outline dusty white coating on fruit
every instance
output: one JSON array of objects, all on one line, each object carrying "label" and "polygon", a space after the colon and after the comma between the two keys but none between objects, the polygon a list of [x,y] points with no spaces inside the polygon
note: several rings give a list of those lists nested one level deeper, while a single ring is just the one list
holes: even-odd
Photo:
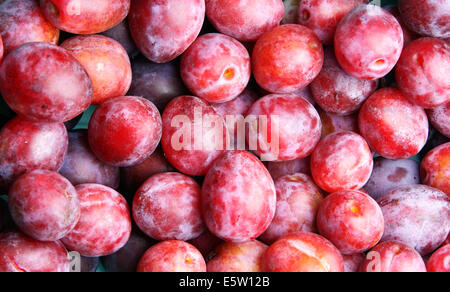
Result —
[{"label": "dusty white coating on fruit", "polygon": [[439,189],[448,195],[450,195],[450,142],[447,142],[431,150],[423,159],[421,163],[421,175],[422,183]]},{"label": "dusty white coating on fruit", "polygon": [[125,95],[130,88],[132,80],[132,71],[129,57],[124,48],[116,41],[108,37],[99,35],[92,35],[88,36],[75,36],[63,42],[61,46],[69,51],[83,66],[86,70],[93,83],[94,94],[93,99],[94,104],[100,103],[107,99]]},{"label": "dusty white coating on fruit", "polygon": [[0,88],[5,99],[12,109],[18,113],[36,120],[59,122],[71,120],[83,112],[91,103],[93,90],[91,81],[81,64],[65,50],[57,46],[45,43],[29,43],[11,52],[3,62],[0,71]]},{"label": "dusty white coating on fruit", "polygon": [[275,93],[292,93],[303,88],[311,83],[319,73],[323,63],[323,48],[317,36],[309,29],[304,26],[291,24],[278,27],[262,35],[258,40],[253,50],[252,59],[254,77],[260,86],[267,91]]},{"label": "dusty white coating on fruit", "polygon": [[21,117],[16,117],[3,127],[0,133],[0,177],[2,187],[6,188],[16,180],[21,175],[26,172],[36,169],[44,169],[54,171],[58,171],[62,166],[67,153],[68,139],[66,128],[63,123],[52,123],[36,122],[25,119]]},{"label": "dusty white coating on fruit", "polygon": [[304,25],[312,29],[314,32],[324,44],[328,45],[332,44],[334,35],[336,28],[340,21],[346,14],[359,5],[368,3],[368,0],[302,0],[298,6],[296,23]]},{"label": "dusty white coating on fruit", "polygon": [[439,249],[435,252],[432,255],[429,260],[427,264],[427,268],[428,272],[449,272],[450,270],[450,245],[447,244]]},{"label": "dusty white coating on fruit", "polygon": [[92,0],[88,1],[78,0],[68,0],[64,1],[52,0],[41,0],[40,4],[42,11],[48,20],[57,27],[65,31],[76,34],[93,34],[102,32],[111,28],[120,23],[127,16],[130,6],[130,0]]},{"label": "dusty white coating on fruit", "polygon": [[399,0],[399,9],[403,20],[409,28],[422,35],[430,36],[438,38],[446,38],[450,37],[450,2],[447,0]]},{"label": "dusty white coating on fruit", "polygon": [[119,185],[119,168],[105,164],[105,163],[97,159],[90,149],[87,138],[87,133],[83,131],[75,132],[69,133],[69,149],[63,166],[60,171],[61,174],[71,181],[73,185],[85,184],[86,183],[96,183],[108,186],[112,188],[117,188]]},{"label": "dusty white coating on fruit", "polygon": [[362,272],[371,272],[375,271],[380,272],[426,272],[426,269],[424,261],[421,256],[416,250],[398,241],[387,241],[379,244],[369,252],[361,268]]},{"label": "dusty white coating on fruit", "polygon": [[182,57],[181,66],[181,75],[187,87],[197,96],[211,102],[219,103],[229,101],[241,94],[247,85],[251,74],[251,68],[250,57],[246,48],[233,38],[219,34],[207,34],[198,38],[185,53]]},{"label": "dusty white coating on fruit", "polygon": [[315,221],[318,209],[323,199],[323,193],[315,184],[311,178],[307,175],[299,173],[293,173],[279,178],[275,181],[275,185],[277,192],[277,204],[275,217],[271,224],[261,237],[264,242],[270,244],[282,237],[292,233],[301,231],[308,232],[316,232],[316,225]]},{"label": "dusty white coating on fruit", "polygon": [[399,88],[410,101],[422,107],[430,109],[438,107],[450,102],[450,78],[447,77],[450,75],[450,47],[442,40],[431,38],[422,38],[412,42],[404,49],[396,69],[396,80]]},{"label": "dusty white coating on fruit", "polygon": [[327,196],[321,205],[317,217],[317,223],[320,234],[326,237],[339,249],[342,254],[349,255],[365,252],[377,244],[383,235],[384,225],[383,213],[377,203],[369,196],[363,193],[356,191],[340,191]]},{"label": "dusty white coating on fruit", "polygon": [[445,240],[450,230],[450,199],[445,193],[433,188],[421,185],[413,185],[398,188],[393,190],[380,198],[378,202],[382,209],[385,221],[385,233],[382,240],[398,240],[414,248],[423,255],[430,253],[442,244]]},{"label": "dusty white coating on fruit", "polygon": [[19,232],[5,232],[0,235],[0,272],[69,272],[70,264],[67,251],[61,242],[57,241],[53,242],[41,242],[30,238]]},{"label": "dusty white coating on fruit", "polygon": [[265,270],[286,271],[298,271],[293,269],[301,269],[301,271],[310,271],[310,269],[331,272],[343,272],[344,268],[343,259],[341,255],[334,245],[322,236],[312,233],[301,232],[283,237],[271,246],[266,253],[263,260]]},{"label": "dusty white coating on fruit", "polygon": [[428,116],[430,121],[436,129],[444,135],[450,138],[450,103],[448,103],[448,104],[428,111]]},{"label": "dusty white coating on fruit", "polygon": [[268,137],[272,137],[271,132],[276,133],[276,127],[278,126],[279,145],[279,155],[271,148],[271,144],[278,141],[272,141],[265,138],[264,131],[254,128],[254,123],[250,123],[250,131],[247,139],[251,140],[250,133],[257,133],[258,150],[254,152],[260,156],[265,154],[266,160],[281,161],[293,160],[304,158],[311,154],[320,139],[321,131],[322,127],[319,115],[313,106],[302,97],[294,95],[288,95],[272,94],[264,97],[258,100],[248,111],[247,116],[253,116],[257,118],[263,116],[267,118],[268,129],[267,132]]},{"label": "dusty white coating on fruit", "polygon": [[[163,127],[162,146],[165,154],[169,162],[178,170],[188,175],[199,176],[205,175],[208,169],[212,166],[213,162],[223,154],[227,144],[227,130],[224,119],[205,101],[199,98],[191,96],[183,96],[174,99],[165,109],[163,116]],[[197,127],[202,129],[202,134],[195,135],[195,128],[194,124],[196,120],[194,116],[196,111],[201,112],[202,124]],[[178,131],[183,131],[182,149],[177,149],[175,144],[181,141],[173,141],[175,136]],[[209,119],[216,120],[223,125],[217,125],[217,127],[204,122]],[[177,122],[176,117],[185,117],[187,125],[181,125]],[[201,122],[197,118],[197,123]],[[189,135],[191,140],[188,140]]]},{"label": "dusty white coating on fruit", "polygon": [[[235,117],[240,116],[245,116],[249,109],[253,104],[259,97],[256,93],[246,88],[239,96],[232,100],[224,103],[211,104],[218,114],[219,114],[223,117],[226,122],[227,116],[231,116]],[[229,134],[234,136],[236,131],[238,131],[238,127],[237,122],[233,124],[234,128],[231,128],[227,122],[227,127],[229,131]]]},{"label": "dusty white coating on fruit", "polygon": [[354,272],[352,273],[358,272],[360,267],[364,261],[365,257],[365,254],[356,254],[352,255],[345,255],[343,256],[344,260],[345,272]]},{"label": "dusty white coating on fruit", "polygon": [[162,133],[162,122],[160,114],[155,105],[142,97],[124,96],[110,99],[100,105],[94,113],[90,121],[88,130],[89,142],[92,150],[97,157],[111,165],[123,167],[131,166],[142,162],[150,156],[156,149],[161,139]]},{"label": "dusty white coating on fruit", "polygon": [[160,1],[140,0],[132,2],[129,18],[130,29],[137,46],[144,55],[151,60],[158,63],[164,63],[172,60],[179,56],[189,47],[199,34],[204,20],[205,10],[205,0],[186,0],[182,1],[174,0]]},{"label": "dusty white coating on fruit", "polygon": [[205,230],[201,213],[201,206],[200,202],[201,192],[200,186],[191,178],[181,174],[175,173],[161,173],[153,176],[146,181],[137,192],[133,204],[133,216],[138,226],[149,236],[158,240],[178,240],[187,241],[196,238],[202,234]]},{"label": "dusty white coating on fruit", "polygon": [[321,266],[323,267],[325,271],[331,271],[330,269],[330,265],[327,260],[322,258],[319,253],[318,255],[317,252],[317,248],[313,245],[307,242],[304,242],[300,240],[292,240],[288,239],[286,241],[290,247],[291,247],[297,250],[301,253],[320,262]]},{"label": "dusty white coating on fruit", "polygon": [[15,222],[25,233],[34,238],[41,241],[55,241],[60,239],[67,235],[77,224],[80,217],[80,204],[77,192],[69,181],[57,173],[47,171],[37,170],[20,177],[13,185],[8,195],[9,200],[8,202],[11,214]]},{"label": "dusty white coating on fruit", "polygon": [[351,132],[338,132],[323,138],[314,151],[311,160],[311,169],[313,177],[318,186],[329,192],[333,192],[341,190],[357,190],[363,187],[367,182],[372,172],[373,166],[373,161],[372,154],[365,140],[358,134]]},{"label": "dusty white coating on fruit", "polygon": [[256,1],[250,0],[206,0],[206,11],[208,18],[218,31],[235,38],[241,41],[254,42],[265,32],[277,26],[283,17],[284,13],[284,6],[282,0],[260,0]]},{"label": "dusty white coating on fruit", "polygon": [[411,159],[397,160],[391,160],[380,157],[374,160],[374,167],[372,175],[368,182],[363,188],[376,200],[383,195],[397,187],[411,185],[420,183],[419,164],[415,161]]},{"label": "dusty white coating on fruit", "polygon": [[261,235],[266,229],[274,218],[276,205],[276,193],[274,183],[269,173],[264,166],[256,157],[249,153],[244,151],[229,151],[222,156],[213,166],[208,172],[203,185],[202,196],[202,206],[204,219],[208,229],[218,237],[228,241],[239,243],[254,239]]},{"label": "dusty white coating on fruit", "polygon": [[0,11],[0,33],[3,39],[4,48],[6,53],[8,53],[19,46],[29,42],[47,42],[57,44],[59,37],[59,31],[45,19],[44,15],[42,13],[36,0],[9,0],[1,2]]},{"label": "dusty white coating on fruit", "polygon": [[361,5],[353,10],[342,19],[337,29],[334,42],[335,46],[336,56],[342,68],[349,74],[357,78],[370,80],[374,80],[382,77],[389,73],[395,65],[400,57],[403,46],[403,31],[397,20],[391,14],[379,7],[374,5]]},{"label": "dusty white coating on fruit", "polygon": [[342,115],[349,115],[360,109],[364,101],[376,90],[379,81],[364,80],[353,77],[342,70],[337,61],[332,50],[328,49],[325,52],[324,66],[316,79],[310,85],[312,95],[321,108],[327,112]]},{"label": "dusty white coating on fruit", "polygon": [[143,256],[138,266],[138,272],[206,272],[206,264],[204,259],[200,252],[193,246],[183,241],[170,240],[161,242],[151,247]]},{"label": "dusty white coating on fruit", "polygon": [[428,136],[429,128],[428,119],[423,109],[410,103],[401,93],[398,89],[390,88],[385,88],[377,91],[365,102],[359,114],[359,127],[361,133],[373,150],[385,158],[394,159],[401,159],[410,158],[418,154],[426,143]]},{"label": "dusty white coating on fruit", "polygon": [[129,238],[131,231],[131,220],[127,202],[118,192],[108,187],[95,184],[84,184],[76,187],[79,197],[81,205],[81,218],[77,225],[62,241],[69,249],[77,251],[83,256],[94,257],[109,255],[115,252],[125,245]]}]

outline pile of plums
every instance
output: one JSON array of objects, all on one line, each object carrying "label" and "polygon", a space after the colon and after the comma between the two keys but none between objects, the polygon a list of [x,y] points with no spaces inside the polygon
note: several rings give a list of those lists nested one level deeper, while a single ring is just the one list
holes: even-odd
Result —
[{"label": "pile of plums", "polygon": [[364,0],[65,0],[3,0],[0,5],[0,92],[2,96],[0,142],[0,190],[5,200],[0,199],[0,272],[95,271],[100,267],[106,271],[171,272],[450,272],[450,0],[397,0],[394,5],[381,7]]}]

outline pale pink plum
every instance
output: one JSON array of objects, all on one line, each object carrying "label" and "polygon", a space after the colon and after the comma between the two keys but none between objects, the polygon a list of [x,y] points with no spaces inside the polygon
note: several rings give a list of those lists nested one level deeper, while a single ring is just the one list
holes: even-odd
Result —
[{"label": "pale pink plum", "polygon": [[283,1],[284,7],[284,15],[282,21],[281,19],[281,24],[297,24],[298,22],[298,9],[300,1],[301,0],[285,0]]},{"label": "pale pink plum", "polygon": [[50,23],[44,16],[39,6],[38,1],[34,0],[8,0],[2,2],[0,5],[0,35],[3,39],[3,43],[5,55],[24,44],[32,42],[47,42],[57,45],[59,38],[59,30]]},{"label": "pale pink plum", "polygon": [[400,242],[392,241],[388,241],[381,243],[371,250],[367,255],[361,267],[361,272],[426,272],[426,266],[420,254],[412,248]]},{"label": "pale pink plum", "polygon": [[105,31],[115,26],[125,19],[130,9],[130,0],[92,0],[88,1],[70,0],[40,0],[40,5],[43,13],[48,20],[55,26],[64,31],[75,34],[93,34]]},{"label": "pale pink plum", "polygon": [[[314,107],[302,97],[290,94],[272,94],[259,99],[250,109],[247,114],[247,121],[249,122],[247,140],[252,151],[253,151],[264,160],[269,161],[286,161],[304,158],[310,155],[316,146],[320,139],[322,126],[319,115]],[[267,130],[257,125],[262,121],[261,117],[267,118]]]},{"label": "pale pink plum", "polygon": [[182,96],[176,98],[169,103],[162,116],[163,124],[162,146],[167,159],[176,169],[188,175],[197,176],[204,176],[212,165],[224,152],[227,146],[227,130],[225,122],[221,116],[205,101],[199,98],[191,96]]},{"label": "pale pink plum", "polygon": [[424,109],[409,102],[399,89],[393,88],[384,88],[375,92],[364,104],[359,114],[359,128],[362,135],[374,151],[385,158],[392,159],[403,159],[410,158],[418,154],[425,145],[428,137],[429,129],[428,119]]},{"label": "pale pink plum", "polygon": [[206,230],[203,234],[196,238],[189,241],[190,245],[191,244],[199,250],[205,258],[205,259],[209,256],[211,251],[217,246],[222,243],[223,243],[223,241],[217,237],[208,230]]},{"label": "pale pink plum", "polygon": [[396,80],[399,88],[410,101],[422,107],[430,109],[445,105],[450,102],[450,46],[442,40],[433,38],[420,38],[407,45],[403,51],[396,68]]},{"label": "pale pink plum", "polygon": [[105,164],[105,163],[97,159],[93,152],[91,150],[89,146],[87,131],[78,131],[69,133],[69,146],[67,155],[64,164],[59,173],[65,177],[74,185],[93,183],[101,184],[115,189],[119,186],[120,174],[119,168]]},{"label": "pale pink plum", "polygon": [[424,158],[421,163],[421,167],[420,168],[422,183],[429,186],[436,188],[444,192],[450,197],[450,142],[449,142],[435,148],[428,153]]},{"label": "pale pink plum", "polygon": [[50,242],[44,242],[38,241],[16,231],[11,231],[0,234],[0,272],[69,272],[70,267],[70,263],[67,250],[64,248],[63,244],[58,241]]},{"label": "pale pink plum", "polygon": [[312,176],[317,185],[324,190],[331,193],[342,190],[359,190],[366,184],[370,177],[373,169],[373,157],[369,147],[363,137],[355,133],[342,131],[334,133],[323,138],[315,149],[311,157],[311,168]]},{"label": "pale pink plum", "polygon": [[139,54],[139,52],[132,38],[127,19],[126,19],[120,23],[112,28],[101,33],[101,34],[111,38],[115,40],[121,44],[122,46],[131,57],[133,57]]},{"label": "pale pink plum", "polygon": [[344,260],[345,272],[350,273],[354,273],[359,272],[362,265],[365,259],[365,254],[355,254],[353,255],[345,255],[343,256]]},{"label": "pale pink plum", "polygon": [[321,235],[329,239],[340,251],[343,255],[350,255],[362,253],[373,247],[381,240],[384,230],[384,222],[382,210],[375,201],[370,196],[358,191],[348,191],[346,190],[333,193],[325,198],[319,209],[317,216],[317,225]]},{"label": "pale pink plum", "polygon": [[132,73],[133,78],[130,90],[128,94],[135,96],[141,96],[153,102],[162,113],[167,104],[173,99],[179,96],[185,95],[189,93],[182,80],[180,72],[179,63],[177,60],[162,64],[155,63],[148,60],[145,57],[141,56],[134,59],[132,63]]},{"label": "pale pink plum", "polygon": [[385,76],[392,70],[400,57],[403,47],[403,32],[401,27],[395,17],[385,10],[375,5],[361,5],[350,12],[342,19],[337,28],[334,41],[335,50],[337,59],[343,70],[349,74],[359,79],[374,80]]},{"label": "pale pink plum", "polygon": [[168,241],[164,241],[153,246],[144,254],[138,265],[137,272],[206,272],[206,264],[204,259],[200,252],[193,246],[185,242],[173,240]]},{"label": "pale pink plum", "polygon": [[272,177],[275,180],[283,176],[292,174],[301,173],[308,175],[312,174],[311,173],[310,168],[310,157],[306,158],[288,161],[276,162],[269,162],[265,164]]},{"label": "pale pink plum", "polygon": [[345,269],[343,257],[334,245],[323,237],[317,234],[300,232],[295,234],[289,235],[282,238],[270,246],[263,257],[263,268],[264,272],[344,272]]},{"label": "pale pink plum", "polygon": [[62,241],[68,249],[79,252],[82,256],[93,257],[105,256],[116,252],[126,244],[131,234],[131,223],[130,212],[126,200],[116,191],[108,187],[96,184],[85,184],[76,186],[80,201],[81,207],[81,219],[75,227]]},{"label": "pale pink plum", "polygon": [[274,183],[268,171],[258,159],[249,152],[241,151],[229,151],[222,156],[212,167],[208,172],[203,184],[201,201],[204,220],[209,230],[218,237],[229,242],[240,243],[255,239],[261,235],[268,227],[275,215],[276,203],[276,192]]},{"label": "pale pink plum", "polygon": [[387,5],[389,6],[384,6],[383,8],[392,14],[397,20],[401,26],[403,31],[404,45],[408,44],[419,37],[416,33],[410,30],[406,25],[401,17],[398,7],[399,6],[393,5]]},{"label": "pale pink plum", "polygon": [[411,159],[397,160],[392,160],[381,157],[374,158],[374,168],[371,176],[368,182],[364,187],[370,196],[376,200],[388,192],[398,187],[419,184],[420,180],[419,163]]},{"label": "pale pink plum", "polygon": [[77,192],[71,183],[66,179],[57,173],[48,171],[39,170],[35,170],[20,177],[12,186],[8,194],[8,203],[10,212],[14,221],[21,230],[29,236],[37,240],[44,241],[54,241],[59,240],[66,236],[76,225],[80,218],[80,203]]},{"label": "pale pink plum", "polygon": [[323,63],[323,47],[316,35],[308,27],[292,24],[280,26],[262,35],[258,40],[253,50],[252,59],[253,74],[259,86],[268,91],[274,93],[292,93],[303,88],[311,83],[321,70]]},{"label": "pale pink plum", "polygon": [[326,0],[304,0],[300,2],[298,9],[298,23],[306,26],[313,30],[313,31],[319,38],[324,45],[331,45],[333,42],[336,29],[341,19],[353,9],[363,4],[368,4],[369,0],[336,0],[332,1]]},{"label": "pale pink plum", "polygon": [[402,242],[410,246],[423,255],[426,255],[438,248],[446,239],[450,230],[450,198],[444,193],[437,189],[422,185],[413,185],[396,188],[378,199],[378,203],[382,209],[385,221],[385,233],[381,241],[393,240]]},{"label": "pale pink plum", "polygon": [[211,253],[208,259],[207,268],[208,272],[224,273],[237,272],[257,272],[261,273],[263,271],[262,266],[262,257],[267,250],[268,246],[256,240],[255,240],[243,243],[223,243],[216,247]]},{"label": "pale pink plum", "polygon": [[47,43],[28,43],[11,52],[3,61],[0,68],[0,90],[7,104],[17,113],[35,120],[54,122],[63,122],[71,120],[84,112],[91,103],[93,91],[92,82],[82,65],[66,50],[57,46]]},{"label": "pale pink plum", "polygon": [[262,34],[278,26],[284,15],[284,6],[281,0],[260,0],[256,1],[248,0],[206,0],[206,13],[210,22],[214,25],[216,29],[220,32],[245,42],[254,42],[258,40]]},{"label": "pale pink plum", "polygon": [[127,53],[120,43],[108,37],[100,35],[90,35],[88,36],[75,36],[63,42],[60,46],[69,51],[83,66],[86,70],[93,84],[93,97],[92,104],[97,105],[109,99],[116,97],[125,95],[128,91],[131,85],[132,77],[132,71],[129,57]]},{"label": "pale pink plum", "polygon": [[194,42],[186,51],[181,58],[180,70],[182,79],[191,92],[197,96],[206,100],[212,103],[223,103],[234,99],[243,92],[250,79],[251,71],[251,63],[249,54],[245,47],[235,39],[225,35],[214,33],[199,36]]},{"label": "pale pink plum", "polygon": [[275,181],[275,185],[277,194],[277,204],[275,217],[268,228],[261,237],[261,240],[268,244],[272,244],[279,239],[284,236],[298,232],[313,232],[317,233],[316,222],[316,218],[319,208],[322,203],[324,196],[323,192],[319,189],[308,175],[299,173],[286,175],[279,178]]},{"label": "pale pink plum", "polygon": [[176,171],[169,163],[165,157],[161,147],[158,147],[152,155],[142,163],[133,166],[121,168],[120,171],[120,178],[121,186],[127,194],[131,194],[134,195],[138,189],[147,179],[156,174],[161,173],[167,172],[171,172]]},{"label": "pale pink plum", "polygon": [[427,271],[430,272],[450,272],[450,245],[445,245],[433,253],[429,260],[427,264]]},{"label": "pale pink plum", "polygon": [[101,160],[108,164],[118,167],[126,167],[135,165],[144,162],[155,151],[160,141],[162,133],[162,122],[160,114],[158,110],[154,104],[144,98],[131,96],[124,96],[110,99],[101,104],[95,111],[90,121],[88,129],[88,137],[90,146],[95,155]]},{"label": "pale pink plum", "polygon": [[450,38],[450,2],[447,0],[399,0],[398,5],[402,20],[403,20],[410,29],[422,35],[443,38]]},{"label": "pale pink plum", "polygon": [[160,241],[169,240],[176,240],[187,241],[195,238],[201,235],[205,230],[201,212],[201,188],[194,179],[179,173],[160,173],[149,178],[139,189],[136,193],[133,203],[133,217],[136,223],[141,230],[150,237]]},{"label": "pale pink plum", "polygon": [[142,232],[138,231],[133,228],[130,238],[124,247],[123,247],[115,253],[101,258],[103,266],[107,272],[111,272],[115,273],[122,272],[130,273],[135,272],[138,264],[141,258],[146,251],[155,243]]},{"label": "pale pink plum", "polygon": [[175,0],[156,1],[152,0],[137,0],[132,2],[128,20],[131,33],[134,40],[140,51],[150,60],[157,63],[165,63],[170,61],[181,55],[194,41],[200,32],[205,18],[205,0],[185,0],[181,1]]},{"label": "pale pink plum", "polygon": [[338,115],[329,113],[319,109],[318,111],[321,119],[322,125],[322,138],[339,131],[350,131],[355,133],[359,133],[358,120],[358,115],[356,114],[345,116]]},{"label": "pale pink plum", "polygon": [[67,131],[63,123],[35,122],[22,117],[15,117],[6,124],[0,131],[0,190],[7,191],[12,183],[23,174],[37,169],[54,171],[58,171],[63,165],[66,155],[68,147],[68,136]]},{"label": "pale pink plum", "polygon": [[427,111],[429,120],[434,127],[441,133],[447,137],[450,138],[450,102],[445,105],[432,109]]},{"label": "pale pink plum", "polygon": [[331,48],[325,49],[325,56],[323,68],[315,80],[310,85],[311,92],[315,101],[325,112],[344,116],[352,114],[358,111],[364,102],[370,95],[374,93],[378,86],[378,80],[366,80],[358,79],[349,75],[344,71],[340,67]]}]

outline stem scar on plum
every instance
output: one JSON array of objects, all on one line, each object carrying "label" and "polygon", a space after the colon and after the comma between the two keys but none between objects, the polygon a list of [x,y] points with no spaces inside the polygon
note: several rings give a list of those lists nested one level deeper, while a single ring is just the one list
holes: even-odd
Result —
[{"label": "stem scar on plum", "polygon": [[235,70],[233,68],[230,68],[226,69],[223,76],[224,76],[226,80],[232,80],[234,78],[235,74]]}]

